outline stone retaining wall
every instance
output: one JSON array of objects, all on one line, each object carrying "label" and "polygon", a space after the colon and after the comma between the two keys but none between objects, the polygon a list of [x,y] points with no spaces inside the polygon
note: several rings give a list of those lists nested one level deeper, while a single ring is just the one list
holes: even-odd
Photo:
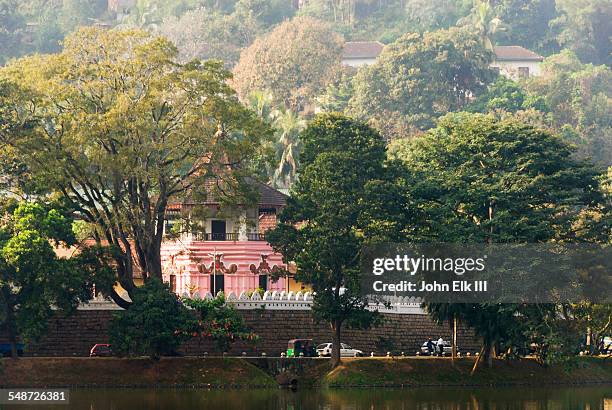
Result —
[{"label": "stone retaining wall", "polygon": [[[295,338],[311,338],[320,343],[331,341],[331,332],[328,324],[315,322],[309,310],[252,309],[239,311],[245,318],[247,324],[261,339],[256,347],[238,343],[233,346],[230,354],[238,355],[245,351],[248,355],[259,355],[263,352],[270,356],[277,356],[286,349],[288,340]],[[449,326],[438,326],[431,321],[428,316],[421,314],[406,314],[382,313],[383,321],[379,326],[366,330],[344,329],[342,341],[367,353],[372,352],[382,355],[389,349],[414,355],[424,341],[429,337],[436,339],[441,336],[446,340],[451,339]],[[57,317],[50,320],[47,335],[39,342],[28,347],[26,354],[34,356],[87,356],[91,347],[96,343],[108,343],[108,324],[111,317],[118,310],[97,310],[89,309],[78,311],[70,317]],[[218,355],[211,342],[198,339],[193,339],[183,345],[182,350],[186,355],[201,355],[206,352],[210,355]],[[479,348],[471,330],[460,327],[458,345],[461,352],[475,352]],[[0,334],[0,343],[6,340]]]}]

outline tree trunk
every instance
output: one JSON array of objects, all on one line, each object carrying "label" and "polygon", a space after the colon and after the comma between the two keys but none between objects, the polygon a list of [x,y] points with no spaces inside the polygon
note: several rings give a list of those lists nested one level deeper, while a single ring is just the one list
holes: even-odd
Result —
[{"label": "tree trunk", "polygon": [[471,374],[472,375],[475,373],[478,368],[481,361],[485,353],[486,347],[484,344],[483,345],[477,358],[472,369]]},{"label": "tree trunk", "polygon": [[341,326],[342,322],[338,321],[333,321],[331,325],[333,333],[332,336],[332,343],[331,362],[332,368],[337,367],[341,362],[340,352],[341,344],[340,346],[341,340]]},{"label": "tree trunk", "polygon": [[452,361],[454,362],[457,356],[457,333],[458,321],[457,314],[455,313],[453,314],[452,329]]},{"label": "tree trunk", "polygon": [[492,368],[493,366],[493,359],[496,355],[496,350],[495,343],[492,343],[490,347],[487,356],[487,364],[489,368]]}]

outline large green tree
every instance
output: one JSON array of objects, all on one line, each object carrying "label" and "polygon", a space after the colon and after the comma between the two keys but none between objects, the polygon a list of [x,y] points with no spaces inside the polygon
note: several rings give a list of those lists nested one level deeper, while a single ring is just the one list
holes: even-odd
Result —
[{"label": "large green tree", "polygon": [[388,139],[408,134],[413,130],[425,130],[432,126],[436,118],[450,111],[459,110],[469,102],[473,95],[477,95],[485,90],[486,84],[494,78],[493,73],[488,66],[492,55],[482,46],[478,36],[465,29],[452,29],[419,35],[412,33],[407,34],[385,48],[375,64],[360,69],[353,81],[354,95],[349,104],[349,112],[363,119],[370,119],[373,125],[382,130]]},{"label": "large green tree", "polygon": [[160,251],[167,205],[187,195],[197,196],[207,179],[213,179],[230,195],[241,190],[242,177],[249,172],[249,161],[256,155],[260,138],[269,131],[255,114],[241,105],[226,81],[231,75],[217,62],[181,64],[176,61],[177,49],[165,39],[152,37],[141,31],[111,31],[88,28],[80,31],[66,39],[63,52],[56,55],[28,57],[17,61],[0,71],[0,79],[10,82],[14,92],[8,95],[8,114],[14,124],[28,124],[0,135],[3,144],[13,147],[34,174],[45,179],[49,187],[62,193],[84,220],[100,227],[98,240],[114,247],[120,284],[130,293],[134,288],[133,275],[137,265],[145,278],[161,278]]},{"label": "large green tree", "polygon": [[233,84],[242,98],[246,99],[252,91],[265,90],[271,93],[276,104],[299,111],[305,107],[317,93],[321,91],[339,66],[342,43],[341,38],[324,23],[308,17],[299,17],[281,24],[265,36],[259,38],[249,47],[242,52],[240,59],[234,70]]},{"label": "large green tree", "polygon": [[[406,186],[413,207],[412,240],[469,243],[540,243],[552,240],[565,241],[577,240],[573,226],[584,209],[597,210],[602,200],[596,170],[587,163],[575,159],[573,149],[559,137],[512,119],[499,121],[490,115],[460,113],[445,116],[435,128],[420,138],[394,143],[391,155],[404,162],[408,174]],[[452,309],[431,304],[429,308],[439,320],[451,320],[457,318],[473,327],[484,343],[481,350],[483,358],[493,357],[497,345],[511,346],[520,332],[523,306],[490,303],[464,306]]]},{"label": "large green tree", "polygon": [[[72,220],[64,208],[47,204],[23,202],[3,209],[0,224],[0,328],[7,333],[12,350],[12,355],[16,356],[16,344],[18,335],[23,341],[29,342],[35,340],[44,333],[48,321],[54,313],[54,308],[66,314],[75,310],[79,303],[86,302],[91,299],[94,289],[108,292],[114,279],[108,254],[96,247],[84,249],[77,255],[67,259],[56,256],[53,246],[74,246],[75,239],[72,229]],[[11,204],[4,198],[4,204]]]},{"label": "large green tree", "polygon": [[299,180],[294,186],[286,207],[280,215],[281,222],[274,230],[267,232],[267,238],[275,250],[282,253],[286,261],[294,261],[297,266],[296,279],[312,287],[315,293],[313,307],[314,316],[329,323],[332,329],[332,362],[335,367],[340,361],[341,330],[344,326],[369,327],[376,315],[367,309],[368,302],[360,293],[360,269],[359,264],[361,247],[373,239],[372,231],[375,224],[368,212],[380,205],[377,201],[380,186],[387,183],[389,175],[385,165],[385,147],[381,135],[366,125],[337,114],[324,114],[316,117],[301,135],[303,147]]}]

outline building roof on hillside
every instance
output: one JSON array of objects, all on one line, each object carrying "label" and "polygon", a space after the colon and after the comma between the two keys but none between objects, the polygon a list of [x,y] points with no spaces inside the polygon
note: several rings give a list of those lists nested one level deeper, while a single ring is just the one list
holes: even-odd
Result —
[{"label": "building roof on hillside", "polygon": [[377,41],[356,41],[352,42],[347,42],[344,44],[342,58],[345,59],[370,58],[377,58],[384,48],[384,44]]},{"label": "building roof on hillside", "polygon": [[496,46],[494,51],[495,51],[497,61],[543,61],[544,57],[532,51],[520,46]]}]

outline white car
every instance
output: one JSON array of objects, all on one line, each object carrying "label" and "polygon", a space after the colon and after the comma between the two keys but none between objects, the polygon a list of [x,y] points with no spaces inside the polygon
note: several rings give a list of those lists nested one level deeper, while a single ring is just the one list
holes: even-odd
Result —
[{"label": "white car", "polygon": [[[354,349],[347,344],[341,343],[341,347],[340,352],[341,357],[360,357],[364,355],[362,350]],[[330,357],[332,352],[332,343],[325,343],[317,346],[316,350],[319,357]]]}]

